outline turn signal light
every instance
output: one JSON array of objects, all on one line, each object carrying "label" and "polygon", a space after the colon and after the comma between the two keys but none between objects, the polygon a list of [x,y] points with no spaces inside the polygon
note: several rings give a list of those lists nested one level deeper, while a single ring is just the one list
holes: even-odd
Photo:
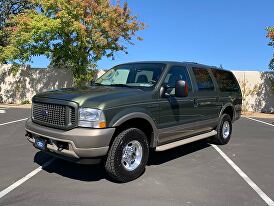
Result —
[{"label": "turn signal light", "polygon": [[106,122],[100,122],[99,124],[99,128],[106,128]]}]

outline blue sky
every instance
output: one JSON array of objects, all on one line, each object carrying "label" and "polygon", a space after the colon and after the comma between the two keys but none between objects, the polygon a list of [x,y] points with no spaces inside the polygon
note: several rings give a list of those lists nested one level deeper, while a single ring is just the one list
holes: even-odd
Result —
[{"label": "blue sky", "polygon": [[[265,29],[268,26],[274,26],[274,0],[263,0],[259,1],[255,0],[186,0],[128,0],[132,13],[138,15],[139,19],[147,24],[147,28],[137,34],[145,39],[141,42],[137,41],[134,46],[128,45],[128,55],[121,52],[117,53],[114,60],[103,58],[98,64],[98,68],[108,69],[117,64],[133,61],[148,60],[160,60],[191,61],[218,66],[222,64],[224,68],[236,70],[268,70],[268,64],[273,54],[274,49],[266,45],[268,42]],[[49,61],[43,57],[36,57],[31,64],[34,67],[46,67]]]}]

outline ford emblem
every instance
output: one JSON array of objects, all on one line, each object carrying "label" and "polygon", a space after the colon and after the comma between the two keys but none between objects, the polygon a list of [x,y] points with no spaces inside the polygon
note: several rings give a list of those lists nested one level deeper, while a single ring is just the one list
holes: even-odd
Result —
[{"label": "ford emblem", "polygon": [[44,116],[48,116],[48,110],[46,109],[42,109],[42,110],[41,112],[42,116],[46,117]]}]

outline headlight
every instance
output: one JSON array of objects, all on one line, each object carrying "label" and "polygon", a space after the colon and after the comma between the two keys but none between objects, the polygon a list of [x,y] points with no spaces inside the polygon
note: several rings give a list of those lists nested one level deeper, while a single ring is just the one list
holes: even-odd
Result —
[{"label": "headlight", "polygon": [[80,108],[79,111],[79,119],[78,126],[83,127],[100,128],[105,128],[106,126],[106,121],[105,116],[103,112],[103,111],[96,109],[84,108]]}]

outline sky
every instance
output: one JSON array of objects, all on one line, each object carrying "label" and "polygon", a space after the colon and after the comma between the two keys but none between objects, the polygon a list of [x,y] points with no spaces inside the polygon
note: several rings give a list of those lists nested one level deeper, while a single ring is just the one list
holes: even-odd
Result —
[{"label": "sky", "polygon": [[[270,26],[274,26],[274,0],[168,0],[128,0],[129,6],[131,8],[132,14],[137,15],[139,20],[143,21],[146,25],[145,30],[138,32],[138,36],[142,37],[144,41],[134,41],[134,45],[128,45],[128,54],[121,52],[116,53],[114,60],[105,58],[98,62],[98,69],[108,69],[118,64],[135,61],[154,60],[189,61],[215,66],[223,65],[223,68],[233,70],[255,70],[264,71],[268,70],[268,64],[274,52],[274,49],[267,45],[269,41],[266,37],[266,27]],[[45,67],[49,64],[49,60],[42,56],[34,58],[32,63],[29,63],[34,67]]]}]

